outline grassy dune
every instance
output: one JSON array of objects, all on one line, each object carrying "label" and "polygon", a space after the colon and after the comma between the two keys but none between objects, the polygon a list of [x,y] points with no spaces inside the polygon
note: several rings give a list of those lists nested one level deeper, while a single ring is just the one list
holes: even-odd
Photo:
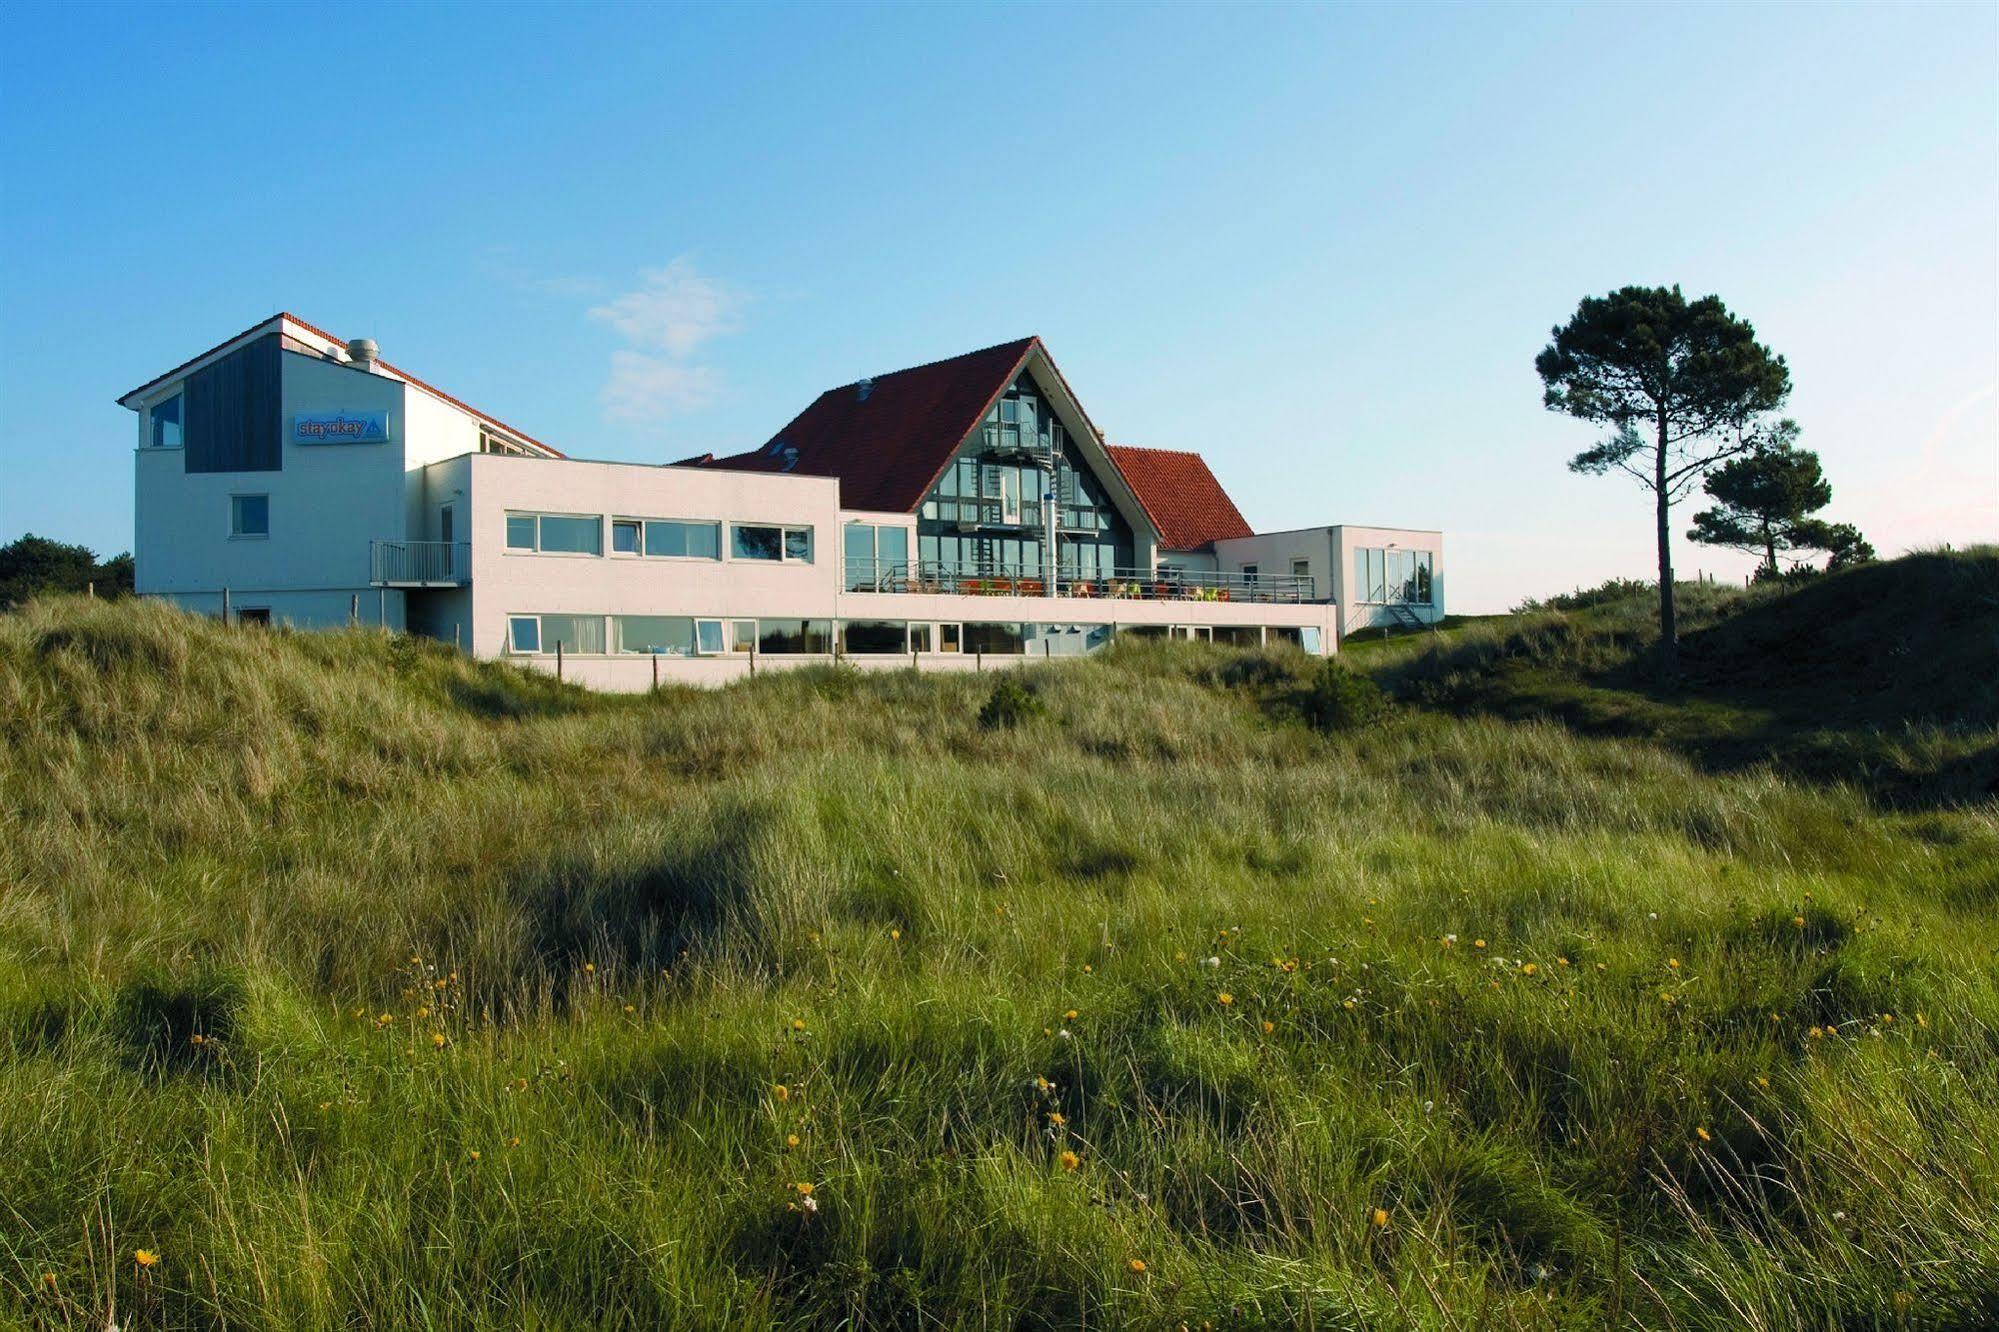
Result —
[{"label": "grassy dune", "polygon": [[[1364,731],[1323,736],[1300,721],[1304,660],[1156,646],[1026,672],[1042,712],[1009,727],[979,722],[993,677],[792,672],[718,692],[601,699],[405,639],[226,631],[155,606],[46,601],[0,622],[0,1322],[35,1327],[1071,1327],[1984,1327],[1999,1321],[1999,814],[1990,799],[1885,803],[1871,790],[1471,707],[1402,706]],[[1466,665],[1415,668],[1394,644],[1377,669],[1411,697]]]}]

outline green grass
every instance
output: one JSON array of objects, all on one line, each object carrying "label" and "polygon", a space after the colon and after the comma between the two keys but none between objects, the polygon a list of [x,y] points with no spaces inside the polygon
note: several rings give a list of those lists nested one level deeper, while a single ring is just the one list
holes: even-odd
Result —
[{"label": "green grass", "polygon": [[1999,1318],[1999,823],[1992,802],[1885,805],[1864,783],[1812,781],[1766,765],[1717,772],[1669,746],[1463,709],[1399,708],[1377,725],[1326,736],[1306,726],[1309,662],[1163,644],[1025,672],[1037,705],[988,709],[993,677],[801,671],[717,692],[606,699],[405,639],[226,631],[153,605],[49,601],[0,621],[0,1322],[35,1327],[1010,1327],[1982,1327]]}]

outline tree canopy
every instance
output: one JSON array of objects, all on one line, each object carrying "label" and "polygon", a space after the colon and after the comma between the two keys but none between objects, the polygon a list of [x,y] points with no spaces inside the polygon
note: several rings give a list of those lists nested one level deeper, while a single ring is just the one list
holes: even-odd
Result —
[{"label": "tree canopy", "polygon": [[1687,536],[1698,543],[1737,549],[1762,556],[1761,577],[1780,572],[1780,557],[1798,552],[1824,552],[1833,555],[1833,567],[1873,557],[1871,547],[1850,524],[1832,524],[1811,516],[1831,502],[1833,492],[1815,452],[1797,447],[1798,426],[1787,419],[1773,429],[1759,449],[1724,463],[1706,478],[1704,489],[1716,506],[1697,513]]}]

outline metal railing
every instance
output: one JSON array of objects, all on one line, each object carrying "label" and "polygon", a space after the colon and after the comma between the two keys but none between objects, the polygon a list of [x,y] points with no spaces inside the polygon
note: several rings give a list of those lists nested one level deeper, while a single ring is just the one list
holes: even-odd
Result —
[{"label": "metal railing", "polygon": [[1170,569],[1155,571],[1119,570],[1106,574],[1057,573],[1052,585],[1043,567],[919,562],[897,563],[851,559],[846,566],[846,589],[852,591],[990,596],[1062,596],[1082,598],[1296,604],[1317,601],[1315,580],[1309,575],[1261,575]]},{"label": "metal railing", "polygon": [[371,582],[378,585],[449,586],[462,585],[470,581],[469,542],[372,540],[370,546]]}]

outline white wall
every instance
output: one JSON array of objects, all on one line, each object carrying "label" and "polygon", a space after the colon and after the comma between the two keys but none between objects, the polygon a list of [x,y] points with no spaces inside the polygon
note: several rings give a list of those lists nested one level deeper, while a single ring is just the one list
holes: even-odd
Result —
[{"label": "white wall", "polygon": [[[269,606],[275,619],[290,619],[304,627],[345,623],[352,596],[360,596],[362,618],[371,622],[389,605],[392,627],[401,627],[401,597],[380,598],[370,585],[369,538],[403,535],[403,384],[289,352],[281,353],[280,470],[186,474],[183,450],[146,448],[142,433],[135,463],[135,583],[140,594],[165,596],[199,611],[219,608],[221,588],[230,588],[233,607]],[[387,413],[389,442],[351,445],[298,445],[290,440],[294,414],[337,411]],[[269,495],[269,536],[231,537],[231,496],[238,494]],[[161,394],[177,391],[179,383],[161,387]]]},{"label": "white wall", "polygon": [[1241,573],[1246,565],[1256,565],[1260,577],[1292,576],[1293,560],[1307,560],[1309,574],[1314,580],[1313,595],[1320,600],[1346,600],[1338,595],[1331,528],[1311,528],[1217,541],[1216,548],[1222,572]]},{"label": "white wall", "polygon": [[1336,577],[1348,610],[1342,618],[1342,635],[1364,628],[1392,622],[1393,618],[1382,604],[1364,601],[1354,583],[1358,575],[1353,554],[1356,549],[1380,547],[1432,552],[1432,600],[1429,606],[1413,605],[1409,608],[1425,621],[1434,622],[1445,616],[1447,575],[1441,531],[1343,525],[1331,529],[1336,560]]}]

